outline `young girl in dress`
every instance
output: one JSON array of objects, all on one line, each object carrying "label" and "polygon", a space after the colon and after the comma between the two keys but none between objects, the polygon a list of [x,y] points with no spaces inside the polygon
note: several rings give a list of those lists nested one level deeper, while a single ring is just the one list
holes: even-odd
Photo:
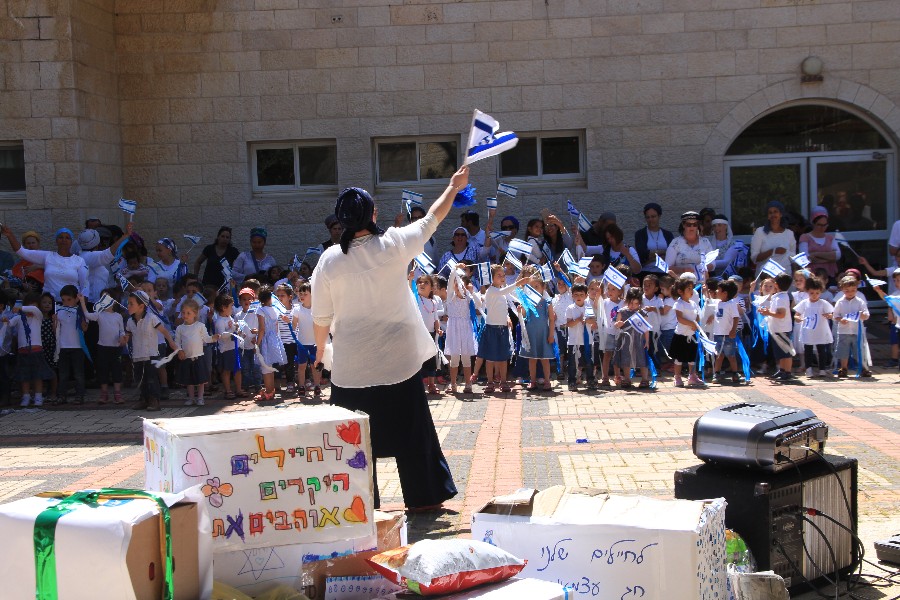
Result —
[{"label": "young girl in dress", "polygon": [[462,365],[465,383],[463,394],[471,394],[472,358],[477,352],[477,340],[471,317],[470,303],[474,302],[476,312],[480,312],[482,305],[480,296],[472,292],[473,287],[470,278],[464,274],[465,266],[460,264],[450,272],[445,309],[447,314],[445,347],[444,351],[449,361],[449,379],[446,392],[456,394],[456,385],[460,364]]},{"label": "young girl in dress", "polygon": [[273,294],[271,286],[265,285],[259,289],[258,295],[260,306],[257,312],[258,318],[258,328],[257,332],[258,348],[262,361],[266,365],[261,365],[264,389],[260,391],[254,400],[263,401],[273,401],[275,396],[275,373],[277,366],[288,364],[284,346],[278,334],[279,313],[273,306]]},{"label": "young girl in dress", "polygon": [[[419,310],[426,328],[433,340],[440,335],[440,316],[438,310],[438,304],[434,298],[432,280],[429,275],[422,275],[416,279],[415,284],[417,288]],[[435,346],[435,355],[428,359],[422,366],[422,373],[428,394],[439,394],[435,384],[435,378],[438,367],[437,346]]]},{"label": "young girl in dress", "polygon": [[550,298],[546,291],[545,284],[540,276],[533,276],[528,284],[543,296],[535,308],[537,316],[527,311],[524,307],[520,306],[520,313],[523,317],[525,322],[524,326],[528,337],[529,347],[521,350],[521,356],[528,359],[529,377],[528,390],[534,391],[538,388],[537,377],[537,365],[540,360],[544,379],[543,390],[548,391],[552,389],[550,370],[550,359],[554,358],[553,346],[555,327],[555,312],[550,309]]},{"label": "young girl in dress", "polygon": [[523,284],[526,280],[522,278],[513,284],[504,286],[506,273],[501,265],[494,265],[490,268],[492,283],[485,293],[484,303],[486,311],[486,323],[479,343],[478,356],[485,360],[488,381],[484,393],[493,393],[498,383],[503,394],[512,390],[506,380],[507,362],[511,356],[510,347],[510,324],[507,300],[518,286]]},{"label": "young girl in dress", "polygon": [[695,331],[700,329],[698,321],[700,310],[698,305],[693,299],[693,282],[685,279],[679,279],[674,285],[674,292],[678,299],[673,308],[677,321],[675,332],[669,352],[674,360],[674,385],[679,388],[684,386],[681,375],[682,369],[682,364],[687,363],[689,367],[688,387],[703,387],[704,383],[697,374],[695,365],[697,357],[698,343],[695,338]]},{"label": "young girl in dress", "polygon": [[[225,398],[230,401],[236,397],[242,398],[247,396],[242,387],[242,376],[240,360],[241,344],[239,337],[239,327],[233,316],[234,306],[232,296],[227,292],[222,292],[217,295],[214,302],[216,316],[213,322],[213,330],[218,339],[218,366],[224,389]],[[232,374],[234,381],[234,388],[232,391]]]},{"label": "young girl in dress", "polygon": [[620,330],[620,334],[616,340],[616,348],[613,358],[615,366],[621,368],[623,373],[621,387],[626,388],[632,387],[630,374],[632,369],[640,369],[641,377],[640,388],[646,388],[650,386],[646,356],[646,351],[649,347],[649,330],[639,334],[629,321],[631,317],[641,311],[641,304],[642,290],[638,288],[632,288],[626,293],[625,302],[625,308],[619,310],[616,318],[615,327]]},{"label": "young girl in dress", "polygon": [[198,405],[203,407],[205,386],[209,380],[210,373],[204,355],[204,344],[215,340],[219,336],[210,336],[204,323],[198,320],[200,306],[195,300],[190,299],[183,302],[181,312],[182,324],[177,327],[175,333],[175,342],[179,349],[178,382],[186,387],[188,396],[184,406]]},{"label": "young girl in dress", "polygon": [[151,411],[159,410],[160,385],[157,368],[152,365],[150,361],[159,357],[159,346],[157,342],[157,334],[161,334],[173,351],[179,350],[173,339],[160,320],[148,307],[151,301],[147,293],[139,289],[128,296],[128,310],[129,318],[124,328],[132,343],[132,357],[135,376],[140,382],[140,399],[135,408]]}]

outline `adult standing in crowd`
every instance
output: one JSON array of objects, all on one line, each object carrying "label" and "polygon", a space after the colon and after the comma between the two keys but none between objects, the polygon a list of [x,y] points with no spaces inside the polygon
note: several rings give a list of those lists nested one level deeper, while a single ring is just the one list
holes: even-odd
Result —
[{"label": "adult standing in crowd", "polygon": [[239,253],[232,266],[232,272],[235,282],[240,283],[245,279],[254,277],[258,274],[268,272],[268,270],[277,265],[276,259],[266,252],[267,230],[262,227],[256,227],[250,230],[250,250]]},{"label": "adult standing in crowd", "polygon": [[771,258],[780,265],[788,272],[792,271],[790,257],[796,253],[796,240],[793,231],[787,227],[785,215],[785,207],[780,201],[772,200],[766,205],[767,223],[763,226],[756,229],[751,240],[750,255],[756,266],[756,276],[760,273],[766,262]]},{"label": "adult standing in crowd", "polygon": [[[426,330],[407,281],[407,267],[449,212],[455,195],[467,184],[469,169],[464,166],[455,173],[445,191],[431,207],[426,217],[401,228],[391,228],[384,232],[376,226],[377,210],[369,193],[359,188],[347,188],[338,196],[335,212],[344,228],[339,247],[328,248],[321,257],[312,277],[312,302],[316,347],[316,364],[322,363],[329,332],[333,338],[332,403],[350,410],[361,410],[369,415],[374,458],[395,456],[405,504],[408,508],[422,510],[436,507],[456,495],[457,491],[433,424],[422,378],[422,365],[434,356],[437,350],[434,340]],[[381,506],[375,476],[375,507]]]},{"label": "adult standing in crowd", "polygon": [[468,234],[469,244],[473,246],[485,246],[485,231],[480,228],[480,218],[477,212],[471,210],[467,210],[460,215],[461,227],[465,228]]},{"label": "adult standing in crowd", "polygon": [[157,241],[155,249],[157,256],[157,260],[147,259],[147,265],[149,269],[147,280],[152,283],[161,278],[165,278],[174,286],[177,281],[186,273],[186,265],[182,270],[182,262],[177,255],[177,247],[174,241],[170,238],[164,237]]},{"label": "adult standing in crowd", "polygon": [[232,244],[232,227],[221,226],[218,231],[215,242],[204,247],[194,264],[193,269],[194,273],[199,273],[202,265],[206,263],[201,279],[204,286],[210,286],[219,289],[225,282],[221,261],[224,257],[229,265],[233,265],[240,253]]},{"label": "adult standing in crowd", "polygon": [[554,261],[558,259],[566,249],[573,252],[573,239],[562,222],[554,214],[546,214],[543,237]]},{"label": "adult standing in crowd", "polygon": [[696,273],[703,260],[703,256],[712,251],[712,247],[708,239],[700,236],[700,216],[696,211],[687,211],[681,215],[681,221],[679,227],[679,237],[674,238],[666,251],[665,260],[669,267],[670,272],[674,273],[676,276],[686,272]]},{"label": "adult standing in crowd", "polygon": [[800,252],[805,252],[810,259],[809,270],[814,272],[817,268],[822,268],[827,272],[830,279],[834,278],[838,271],[837,261],[841,259],[841,251],[835,235],[826,232],[829,224],[829,215],[827,209],[822,206],[815,206],[811,212],[812,230],[800,236],[798,248]]},{"label": "adult standing in crowd", "polygon": [[662,207],[658,203],[652,202],[646,204],[643,209],[646,226],[636,231],[634,235],[634,246],[644,273],[663,273],[656,265],[656,256],[664,257],[668,247],[674,238],[674,234],[660,226],[660,220],[662,213]]},{"label": "adult standing in crowd", "polygon": [[[44,270],[42,265],[35,264],[21,257],[20,260],[12,266],[12,274],[24,282],[28,277],[42,286],[44,282]],[[40,235],[34,231],[27,231],[22,236],[22,247],[29,250],[40,250]]]},{"label": "adult standing in crowd", "polygon": [[79,256],[72,253],[72,247],[75,237],[69,228],[61,228],[55,233],[56,251],[30,250],[22,247],[10,228],[4,224],[2,232],[7,238],[13,250],[18,256],[44,268],[44,292],[51,294],[56,302],[61,302],[60,291],[65,285],[75,285],[80,293],[86,294],[88,290],[88,269],[83,259]]},{"label": "adult standing in crowd", "polygon": [[602,245],[606,242],[604,234],[607,225],[617,223],[616,215],[610,211],[605,211],[600,214],[597,220],[593,223],[591,228],[584,232],[580,232],[581,237],[585,244],[589,246],[595,246]]},{"label": "adult standing in crowd", "polygon": [[315,261],[320,257],[322,252],[328,248],[335,245],[339,245],[342,233],[343,233],[343,227],[337,218],[334,214],[329,214],[325,220],[325,225],[329,233],[329,239],[319,244],[318,248],[321,252],[317,255],[308,257],[306,258]]},{"label": "adult standing in crowd", "polygon": [[727,277],[737,273],[737,269],[746,265],[748,249],[744,243],[735,239],[727,217],[723,214],[716,214],[711,222],[713,234],[708,237],[713,249],[719,252],[717,258],[713,263],[712,274],[717,277]]}]

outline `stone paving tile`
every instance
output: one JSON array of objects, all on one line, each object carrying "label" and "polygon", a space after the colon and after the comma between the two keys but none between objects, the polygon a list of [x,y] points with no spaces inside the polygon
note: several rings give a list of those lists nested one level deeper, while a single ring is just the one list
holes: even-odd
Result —
[{"label": "stone paving tile", "polygon": [[613,420],[597,419],[563,420],[552,422],[552,441],[556,443],[572,443],[579,439],[587,439],[591,441],[600,441],[634,439],[654,439],[678,437],[691,437],[695,417],[665,417],[657,418],[619,419]]},{"label": "stone paving tile", "polygon": [[0,501],[4,501],[18,497],[22,497],[27,496],[34,492],[41,491],[44,487],[46,480],[42,479],[30,479],[4,480],[0,479]]},{"label": "stone paving tile", "polygon": [[0,449],[0,469],[6,469],[41,466],[76,466],[85,464],[122,450],[128,447],[116,445],[112,446],[98,444],[87,446],[49,446],[43,447],[37,452],[32,448],[25,448],[19,447]]}]

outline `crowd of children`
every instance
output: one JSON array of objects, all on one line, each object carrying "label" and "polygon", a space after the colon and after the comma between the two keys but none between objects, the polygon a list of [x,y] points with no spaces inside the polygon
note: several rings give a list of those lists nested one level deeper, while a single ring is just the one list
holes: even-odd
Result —
[{"label": "crowd of children", "polygon": [[[475,384],[482,380],[484,393],[507,393],[518,378],[531,391],[552,390],[554,377],[567,380],[568,388],[654,388],[657,379],[671,372],[676,387],[703,387],[710,383],[739,384],[759,374],[784,382],[796,377],[871,376],[865,321],[871,316],[865,298],[857,289],[866,282],[858,270],[850,268],[834,277],[821,270],[755,276],[750,266],[737,267],[727,279],[694,274],[631,273],[627,262],[609,265],[602,254],[577,261],[568,256],[494,249],[487,263],[449,260],[439,271],[414,262],[410,271],[411,292],[417,298],[424,325],[435,340],[435,356],[424,364],[422,372],[428,393],[473,393]],[[33,290],[20,297],[5,283],[0,320],[0,403],[10,403],[12,380],[19,383],[21,407],[85,402],[86,371],[100,387],[99,404],[122,404],[123,384],[140,387],[138,408],[157,410],[173,384],[185,387],[188,405],[203,405],[211,387],[220,385],[225,399],[242,398],[255,391],[257,400],[274,400],[278,377],[282,393],[320,400],[326,379],[314,363],[316,355],[309,282],[296,268],[247,278],[237,287],[204,288],[194,274],[148,281],[147,270],[122,264],[114,287],[106,288],[99,300],[90,304],[74,285],[63,286],[55,303],[53,297]],[[897,355],[900,298],[886,294],[877,281],[869,284],[888,304],[892,350]],[[900,270],[876,272],[864,265],[874,275],[890,276],[893,289],[900,285]],[[84,336],[90,326],[97,328],[90,349]]]}]

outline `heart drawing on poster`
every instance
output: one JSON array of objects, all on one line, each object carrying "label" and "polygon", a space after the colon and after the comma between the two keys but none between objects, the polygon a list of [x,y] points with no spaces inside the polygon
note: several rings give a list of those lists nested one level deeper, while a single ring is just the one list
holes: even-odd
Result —
[{"label": "heart drawing on poster", "polygon": [[182,471],[187,475],[191,477],[204,477],[209,475],[209,471],[208,466],[201,452],[196,448],[190,448],[186,455],[186,461],[182,466]]},{"label": "heart drawing on poster", "polygon": [[349,508],[345,509],[343,515],[346,522],[353,523],[363,523],[367,522],[366,510],[365,509],[365,504],[360,496],[355,496]]},{"label": "heart drawing on poster", "polygon": [[336,427],[338,435],[344,442],[358,447],[361,443],[361,432],[359,423],[355,421],[352,421],[347,424],[341,424]]}]

